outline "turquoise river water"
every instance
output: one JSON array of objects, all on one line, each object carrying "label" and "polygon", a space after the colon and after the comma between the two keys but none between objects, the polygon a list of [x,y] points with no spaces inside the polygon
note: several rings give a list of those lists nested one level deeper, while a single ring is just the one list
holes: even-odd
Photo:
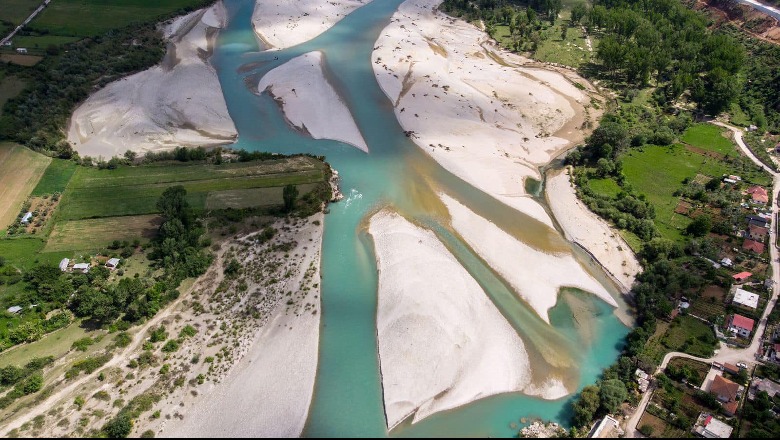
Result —
[{"label": "turquoise river water", "polygon": [[[448,228],[435,191],[445,191],[519,239],[540,248],[574,253],[596,276],[608,283],[599,269],[557,233],[521,213],[512,210],[442,169],[405,136],[391,105],[374,78],[370,58],[375,41],[402,0],[376,0],[350,14],[325,33],[308,42],[282,51],[261,52],[251,25],[254,0],[225,0],[230,24],[219,34],[212,61],[218,72],[228,107],[240,135],[236,148],[284,153],[309,153],[326,156],[329,163],[340,172],[345,199],[331,206],[326,218],[322,257],[322,314],[319,361],[315,392],[304,436],[515,436],[521,418],[539,418],[567,422],[571,398],[549,401],[511,393],[486,398],[453,410],[439,413],[413,425],[406,423],[389,433],[386,428],[376,343],[377,274],[372,242],[366,231],[366,220],[373,212],[388,206],[417,223],[434,231],[479,283],[523,339],[533,365],[542,365],[551,350],[565,355],[571,365],[564,368],[581,387],[595,381],[600,371],[616,359],[628,328],[619,321],[608,304],[580,292],[566,292],[551,313],[552,327],[541,321],[473,251]],[[267,94],[257,95],[250,90],[265,73],[295,57],[314,50],[323,52],[327,75],[348,106],[370,148],[369,154],[336,141],[314,140],[288,127],[277,104]]]}]

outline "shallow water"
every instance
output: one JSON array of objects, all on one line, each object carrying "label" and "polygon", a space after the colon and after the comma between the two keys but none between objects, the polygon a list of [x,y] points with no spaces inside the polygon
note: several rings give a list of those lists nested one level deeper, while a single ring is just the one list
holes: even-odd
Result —
[{"label": "shallow water", "polygon": [[[283,51],[260,52],[251,24],[254,0],[225,0],[230,25],[220,33],[212,62],[217,68],[229,110],[239,132],[238,148],[286,153],[310,153],[324,156],[339,171],[345,200],[331,206],[326,218],[322,257],[322,316],[318,373],[314,398],[304,435],[313,436],[387,436],[383,406],[375,326],[377,277],[372,241],[365,231],[367,217],[387,205],[420,225],[432,229],[480,284],[523,339],[538,375],[551,370],[582,386],[594,381],[600,370],[614,361],[628,329],[616,318],[611,307],[589,295],[571,293],[578,301],[561,301],[551,312],[552,328],[539,319],[485,263],[448,227],[445,209],[435,196],[438,191],[446,192],[514,236],[541,250],[574,253],[590,271],[608,283],[605,276],[555,231],[489,197],[441,168],[405,136],[393,113],[392,106],[375,81],[370,58],[375,41],[402,0],[376,0],[346,17],[329,31],[304,44]],[[315,50],[323,51],[328,76],[352,112],[370,150],[369,154],[336,141],[314,140],[289,128],[275,102],[267,95],[257,96],[249,90],[266,72],[299,55]],[[548,401],[511,393],[487,398],[453,410],[436,414],[415,425],[402,425],[389,434],[395,436],[514,436],[521,419],[537,417],[566,422],[570,399]],[[549,357],[560,357],[567,366],[555,368],[548,363]],[[574,321],[585,314],[589,319],[585,330]]]}]

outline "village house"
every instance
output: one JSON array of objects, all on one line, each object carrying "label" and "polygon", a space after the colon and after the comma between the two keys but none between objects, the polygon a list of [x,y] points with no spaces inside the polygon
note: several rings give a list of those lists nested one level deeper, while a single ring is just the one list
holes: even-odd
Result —
[{"label": "village house", "polygon": [[635,372],[635,377],[638,384],[639,391],[642,393],[645,393],[649,387],[650,381],[649,383],[650,376],[646,372],[641,369],[637,368]]},{"label": "village house", "polygon": [[730,258],[726,257],[720,261],[720,264],[725,267],[731,267],[733,266],[733,262]]},{"label": "village house", "polygon": [[753,274],[750,272],[741,272],[732,276],[736,283],[742,283],[749,278]]},{"label": "village house", "polygon": [[110,258],[105,264],[106,267],[111,269],[115,269],[118,265],[120,261],[118,258]]},{"label": "village house", "polygon": [[754,399],[756,394],[763,391],[767,393],[770,399],[774,398],[776,396],[780,395],[780,384],[777,383],[767,378],[762,379],[755,379],[751,384],[751,392],[749,393],[749,397],[751,400]]},{"label": "village house", "polygon": [[27,54],[28,52],[26,48],[17,48],[16,51],[17,53],[22,54]]},{"label": "village house", "polygon": [[743,250],[748,251],[752,251],[758,254],[762,254],[764,251],[764,244],[750,239],[745,239],[742,246]]},{"label": "village house", "polygon": [[694,427],[693,432],[704,438],[728,438],[732,435],[733,428],[729,425],[715,418],[711,415],[706,413],[701,413]]},{"label": "village house", "polygon": [[733,304],[752,310],[756,310],[758,306],[759,299],[759,295],[751,292],[749,292],[740,288],[736,288],[732,302]]},{"label": "village house", "polygon": [[73,266],[73,270],[76,271],[80,271],[84,273],[88,273],[90,269],[90,264],[88,263],[78,263]]},{"label": "village house", "polygon": [[33,215],[32,212],[28,212],[22,217],[21,222],[23,224],[28,224],[30,221]]},{"label": "village house", "polygon": [[769,227],[770,219],[757,215],[751,215],[746,217],[746,221],[747,221],[749,225],[751,225],[768,228]]},{"label": "village house", "polygon": [[734,402],[740,399],[744,389],[744,387],[734,382],[719,375],[716,375],[710,386],[709,393],[725,404],[730,402]]},{"label": "village house", "polygon": [[755,203],[765,204],[769,202],[767,190],[759,186],[753,186],[747,189],[747,195],[751,195],[752,201]]},{"label": "village house", "polygon": [[607,415],[597,424],[593,428],[587,438],[617,438],[623,435],[624,433],[620,427],[620,423],[614,418],[608,415]]},{"label": "village house", "polygon": [[12,40],[8,40],[4,42],[3,43],[2,45],[6,47],[9,47],[13,45]]},{"label": "village house", "polygon": [[20,306],[12,306],[7,309],[7,312],[13,314],[17,314],[19,313],[24,309]]},{"label": "village house", "polygon": [[741,337],[745,338],[749,338],[752,331],[754,327],[754,320],[743,316],[738,314],[736,314],[729,316],[728,323],[727,327],[730,332],[737,334]]},{"label": "village house", "polygon": [[68,258],[64,258],[60,261],[59,265],[59,269],[63,272],[67,271],[70,260]]},{"label": "village house", "polygon": [[766,238],[768,234],[768,229],[764,227],[753,225],[748,225],[748,237],[756,241],[763,242]]}]

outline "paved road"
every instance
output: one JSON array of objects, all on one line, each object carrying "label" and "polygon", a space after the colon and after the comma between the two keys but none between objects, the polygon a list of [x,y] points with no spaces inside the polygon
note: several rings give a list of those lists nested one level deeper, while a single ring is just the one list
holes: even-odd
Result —
[{"label": "paved road", "polygon": [[752,7],[773,17],[780,20],[780,9],[755,0],[738,0],[740,3],[752,6]]},{"label": "paved road", "polygon": [[[743,349],[734,348],[721,345],[721,349],[711,358],[702,358],[679,352],[671,352],[666,355],[655,373],[662,371],[672,358],[679,357],[708,362],[728,363],[735,364],[742,361],[753,366],[756,362],[757,352],[761,345],[763,336],[767,323],[767,317],[776,304],[780,290],[780,263],[778,259],[779,252],[777,247],[775,234],[778,209],[778,196],[780,192],[780,174],[771,169],[761,162],[750,150],[743,140],[743,131],[739,128],[720,122],[713,121],[712,123],[729,129],[733,132],[736,143],[746,156],[773,176],[772,203],[773,224],[770,230],[770,256],[772,268],[772,278],[774,282],[771,297],[756,328],[751,345]],[[650,399],[652,392],[648,391],[643,396],[636,410],[626,423],[626,438],[644,437],[635,430]]]},{"label": "paved road", "polygon": [[0,45],[13,38],[15,34],[19,31],[25,26],[39,13],[49,4],[51,0],[45,0],[25,21],[14,29],[12,32],[1,40],[0,41]]}]

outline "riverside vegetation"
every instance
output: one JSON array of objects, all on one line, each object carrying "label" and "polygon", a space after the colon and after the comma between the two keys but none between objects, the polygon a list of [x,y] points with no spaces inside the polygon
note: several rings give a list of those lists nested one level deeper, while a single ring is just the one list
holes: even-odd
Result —
[{"label": "riverside vegetation", "polygon": [[[638,401],[634,371],[639,368],[652,372],[666,352],[678,350],[706,357],[711,355],[717,341],[710,328],[690,317],[679,317],[668,323],[680,297],[691,301],[696,312],[718,325],[731,308],[701,295],[706,291],[727,292],[732,284],[732,270],[713,267],[733,241],[752,209],[745,209],[743,190],[748,184],[771,185],[771,178],[738,152],[719,127],[693,123],[704,116],[735,115],[741,123],[757,125],[760,131],[780,131],[780,48],[751,38],[732,25],[715,28],[705,14],[689,9],[687,3],[675,0],[570,2],[557,0],[445,0],[440,7],[445,13],[484,23],[486,31],[507,49],[525,53],[540,60],[568,64],[585,76],[616,92],[617,98],[585,144],[570,152],[565,161],[574,168],[578,196],[595,212],[617,227],[640,258],[644,268],[630,294],[636,309],[637,327],[628,335],[622,356],[595,385],[585,386],[573,404],[572,435],[584,434],[595,418],[615,412],[624,401]],[[758,279],[771,277],[765,255],[738,253],[738,267],[760,272]],[[720,183],[723,175],[739,175],[745,180],[735,187]],[[593,40],[593,52],[589,54],[584,39]]]}]

